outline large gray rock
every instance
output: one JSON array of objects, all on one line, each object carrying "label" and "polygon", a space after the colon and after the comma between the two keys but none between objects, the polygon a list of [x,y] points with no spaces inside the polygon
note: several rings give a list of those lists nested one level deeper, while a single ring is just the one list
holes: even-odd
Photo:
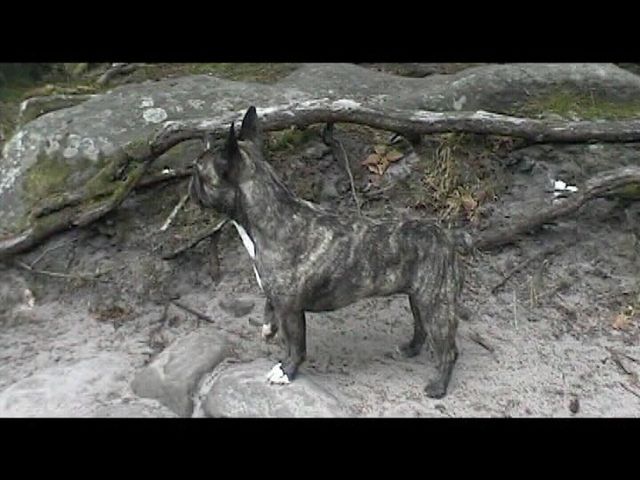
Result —
[{"label": "large gray rock", "polygon": [[[205,75],[198,75],[120,86],[75,106],[46,114],[24,125],[4,146],[0,160],[0,233],[15,233],[25,227],[27,211],[38,199],[59,191],[72,191],[82,185],[104,165],[105,158],[120,148],[133,148],[143,142],[166,122],[215,117],[244,109],[251,103],[263,108],[325,97],[333,99],[350,98],[366,105],[384,105],[395,108],[441,110],[488,110],[500,112],[510,108],[543,89],[569,86],[599,89],[600,94],[621,99],[636,98],[640,92],[640,77],[610,64],[542,64],[488,65],[466,69],[453,75],[435,75],[424,78],[401,77],[350,64],[311,64],[302,66],[287,77],[272,85],[224,80]],[[190,141],[172,148],[156,164],[178,166],[189,163],[200,148],[199,141]]]},{"label": "large gray rock", "polygon": [[129,367],[127,360],[120,355],[105,353],[93,358],[79,361],[73,364],[48,368],[13,384],[0,393],[0,417],[79,417],[90,416],[100,400],[105,400],[111,396],[117,396],[126,386],[126,373]]},{"label": "large gray rock", "polygon": [[226,339],[213,329],[200,329],[174,342],[157,357],[154,361],[137,373],[131,385],[135,394],[142,397],[154,398],[180,416],[190,416],[193,409],[193,395],[202,376],[211,370],[228,355],[228,345]]},{"label": "large gray rock", "polygon": [[77,105],[94,97],[96,95],[86,94],[67,95],[65,94],[55,94],[57,95],[41,96],[32,97],[22,102],[20,106],[19,115],[17,120],[20,125],[24,124],[47,113],[71,107]]},{"label": "large gray rock", "polygon": [[265,359],[259,359],[249,363],[226,366],[215,372],[210,383],[211,387],[202,402],[203,413],[211,417],[342,417],[349,416],[348,410],[343,406],[343,402],[317,382],[301,372],[294,382],[287,385],[270,385],[266,379],[267,372],[273,367],[273,363]]},{"label": "large gray rock", "polygon": [[121,402],[102,405],[95,409],[91,416],[99,418],[177,418],[179,416],[169,409],[158,403],[150,400],[142,400],[127,403]]}]

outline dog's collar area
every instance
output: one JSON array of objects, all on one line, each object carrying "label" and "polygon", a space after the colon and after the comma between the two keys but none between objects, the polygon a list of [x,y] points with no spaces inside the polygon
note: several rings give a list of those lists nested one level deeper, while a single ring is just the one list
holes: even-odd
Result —
[{"label": "dog's collar area", "polygon": [[244,246],[250,256],[252,260],[254,273],[255,273],[256,279],[261,290],[263,290],[263,285],[255,264],[255,244],[249,235],[246,231],[241,225],[236,222],[232,220],[232,222],[238,232],[240,236]]},{"label": "dog's collar area", "polygon": [[239,234],[244,245],[252,260],[256,259],[255,258],[255,245],[253,241],[245,229],[240,225],[236,222],[232,220],[232,223],[235,227]]}]

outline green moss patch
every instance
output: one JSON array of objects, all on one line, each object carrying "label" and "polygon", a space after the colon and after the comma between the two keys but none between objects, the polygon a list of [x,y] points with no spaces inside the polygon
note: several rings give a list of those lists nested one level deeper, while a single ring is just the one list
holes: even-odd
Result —
[{"label": "green moss patch", "polygon": [[640,99],[625,102],[606,99],[602,95],[592,92],[580,92],[565,88],[561,88],[533,97],[513,113],[522,116],[533,117],[548,113],[553,113],[568,119],[608,119],[613,120],[640,117]]},{"label": "green moss patch", "polygon": [[264,83],[273,83],[286,76],[297,68],[296,64],[286,63],[168,63],[166,64],[149,64],[139,69],[128,76],[129,81],[141,81],[149,79],[159,79],[174,76],[180,76],[196,74],[210,74],[214,76],[230,80],[249,81]]}]

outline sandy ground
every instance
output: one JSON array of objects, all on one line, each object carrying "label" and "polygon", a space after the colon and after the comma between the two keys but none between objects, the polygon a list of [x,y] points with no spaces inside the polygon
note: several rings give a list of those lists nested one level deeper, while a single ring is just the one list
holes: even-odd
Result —
[{"label": "sandy ground", "polygon": [[[411,317],[406,298],[398,297],[365,300],[339,311],[308,316],[308,360],[303,368],[307,374],[319,377],[321,383],[348,400],[353,416],[428,416],[473,417],[571,416],[570,403],[578,398],[578,416],[639,416],[640,398],[630,391],[640,392],[632,374],[640,370],[637,330],[616,330],[610,325],[617,311],[604,303],[584,304],[591,279],[583,264],[576,267],[577,282],[553,298],[565,306],[564,312],[550,301],[532,309],[523,293],[526,274],[517,276],[494,296],[488,290],[502,277],[494,270],[514,252],[508,250],[493,258],[494,265],[487,265],[484,258],[475,259],[470,267],[466,304],[473,316],[460,324],[459,337],[460,356],[446,397],[440,401],[426,398],[422,390],[433,371],[427,351],[412,359],[399,358],[394,347],[411,336]],[[118,325],[109,321],[100,321],[91,312],[86,298],[73,296],[36,303],[34,309],[13,318],[0,328],[0,392],[23,379],[41,377],[69,366],[66,374],[88,384],[82,389],[73,381],[66,388],[69,393],[43,399],[41,409],[23,411],[24,415],[92,416],[97,415],[173,416],[169,411],[151,401],[141,401],[131,393],[129,384],[136,370],[147,362],[158,349],[156,343],[166,343],[199,327],[192,316],[172,307],[169,322],[159,330],[162,307],[151,303],[137,307],[130,320]],[[243,362],[263,356],[277,358],[279,345],[262,343],[256,323],[260,321],[263,302],[247,257],[232,230],[223,236],[222,280],[213,288],[199,288],[182,297],[183,302],[211,316],[234,343],[234,355]],[[220,309],[217,301],[239,295],[256,300],[255,309],[245,317],[235,318]],[[581,245],[582,250],[616,248],[615,241],[625,243],[625,234],[609,234],[606,247],[594,231]],[[556,257],[550,270],[565,271],[576,259],[576,252],[567,252]],[[103,373],[108,365],[109,375],[100,374],[100,383],[83,374],[87,369]],[[85,368],[78,367],[84,361],[94,361]],[[615,363],[613,351],[623,364]]]}]

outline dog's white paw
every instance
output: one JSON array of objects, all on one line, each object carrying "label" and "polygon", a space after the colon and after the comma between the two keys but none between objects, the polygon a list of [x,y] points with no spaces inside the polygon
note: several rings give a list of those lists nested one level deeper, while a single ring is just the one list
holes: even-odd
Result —
[{"label": "dog's white paw", "polygon": [[281,367],[281,363],[278,363],[271,369],[267,375],[267,379],[269,383],[278,384],[289,384],[290,380]]},{"label": "dog's white paw", "polygon": [[267,340],[271,337],[273,336],[273,328],[272,324],[263,324],[262,327],[261,335],[263,340]]}]

